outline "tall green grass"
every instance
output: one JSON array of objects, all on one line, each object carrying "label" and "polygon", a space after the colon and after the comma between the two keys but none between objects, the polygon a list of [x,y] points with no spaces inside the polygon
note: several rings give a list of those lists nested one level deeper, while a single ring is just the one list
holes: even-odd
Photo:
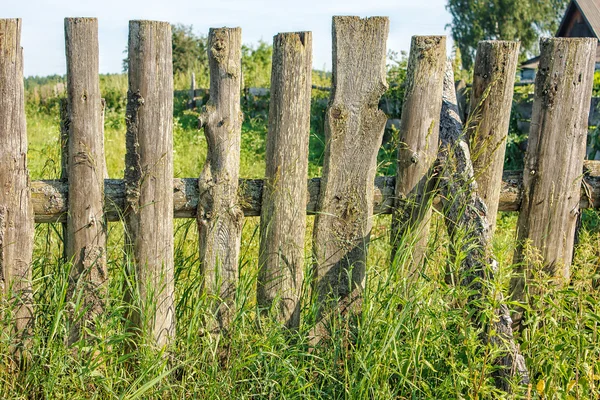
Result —
[{"label": "tall green grass", "polygon": [[[148,398],[299,399],[475,399],[511,397],[592,399],[600,396],[600,342],[597,337],[600,320],[600,293],[597,286],[600,251],[600,216],[594,211],[586,211],[574,262],[572,284],[561,290],[552,289],[540,268],[529,284],[532,307],[525,310],[523,332],[517,337],[531,373],[532,386],[510,396],[495,389],[493,375],[496,368],[492,361],[499,350],[481,341],[481,329],[470,321],[475,309],[495,308],[495,299],[483,298],[475,305],[468,289],[447,284],[444,279],[446,267],[454,262],[441,216],[435,214],[425,264],[418,276],[410,277],[405,273],[410,262],[411,240],[407,237],[395,262],[389,263],[389,216],[375,216],[367,268],[367,277],[362,315],[356,321],[334,320],[330,337],[314,348],[307,338],[313,326],[316,307],[307,292],[302,308],[302,319],[298,331],[288,331],[258,311],[255,294],[258,265],[258,218],[246,218],[243,232],[237,307],[232,329],[227,335],[215,336],[205,333],[205,321],[211,318],[208,299],[202,295],[195,220],[177,220],[175,226],[175,257],[177,334],[171,348],[156,351],[147,338],[134,338],[128,323],[129,304],[124,301],[124,288],[131,284],[123,251],[123,223],[109,223],[109,302],[105,313],[99,316],[86,338],[69,347],[65,344],[69,331],[68,314],[78,307],[67,295],[69,265],[61,262],[61,229],[49,223],[36,227],[34,264],[35,324],[26,368],[12,368],[10,346],[15,340],[9,328],[0,331],[0,398],[20,399],[43,398],[144,399]],[[56,179],[60,172],[57,114],[28,109],[29,163],[32,179]],[[196,115],[176,102],[174,138],[176,176],[197,177],[207,156],[203,133],[195,128]],[[264,173],[264,140],[267,122],[262,118],[246,118],[242,135],[241,177],[262,177]],[[516,218],[515,213],[500,213],[493,248],[501,268],[493,285],[506,293],[512,272]],[[125,128],[120,110],[106,117],[105,142],[110,177],[122,178]],[[313,218],[307,217],[306,265],[307,287],[311,275],[310,246]],[[314,139],[311,143],[311,173],[318,174],[320,157]],[[380,158],[380,172],[388,169],[390,155],[383,151]],[[1,312],[3,327],[10,327],[10,313]],[[9,305],[2,303],[0,311],[6,311]]]}]

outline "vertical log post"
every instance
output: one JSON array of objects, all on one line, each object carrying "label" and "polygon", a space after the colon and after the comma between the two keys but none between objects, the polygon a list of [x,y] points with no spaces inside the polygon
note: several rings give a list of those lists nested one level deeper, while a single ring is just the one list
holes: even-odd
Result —
[{"label": "vertical log post", "polygon": [[504,41],[481,41],[478,45],[474,69],[473,83],[471,95],[471,109],[467,129],[467,133],[476,181],[478,186],[477,190],[488,209],[488,221],[492,236],[495,228],[502,181],[502,175],[512,104],[515,78],[519,52],[519,43]]},{"label": "vertical log post", "polygon": [[407,83],[401,118],[395,194],[395,208],[392,221],[391,241],[392,245],[392,261],[396,256],[399,246],[404,244],[403,251],[412,249],[411,272],[415,271],[421,264],[425,254],[428,238],[432,202],[434,194],[434,181],[432,177],[434,163],[437,157],[439,136],[439,123],[444,74],[446,61],[446,38],[442,36],[414,36],[412,41],[406,81]]},{"label": "vertical log post", "polygon": [[145,335],[153,339],[158,347],[167,346],[175,332],[174,298],[173,231],[173,145],[172,141],[173,109],[173,89],[171,27],[169,23],[152,21],[129,21],[129,86],[126,116],[127,129],[126,140],[126,163],[125,178],[126,192],[125,219],[127,231],[126,240],[127,253],[135,267],[136,281],[140,304],[134,315],[134,321]]},{"label": "vertical log post", "polygon": [[523,177],[523,197],[518,222],[518,246],[515,257],[518,267],[518,274],[511,283],[514,300],[524,300],[524,287],[526,278],[531,273],[529,265],[522,265],[524,246],[529,244],[541,254],[545,270],[555,279],[557,284],[568,283],[570,278],[570,265],[572,260],[576,222],[579,211],[579,200],[591,97],[597,40],[589,38],[545,38],[540,41],[541,55],[535,86],[535,96]]},{"label": "vertical log post", "polygon": [[206,294],[213,298],[216,324],[209,322],[210,330],[220,330],[227,329],[234,314],[235,296],[238,278],[238,267],[243,221],[243,212],[238,201],[238,191],[242,114],[240,104],[241,78],[241,28],[209,29],[208,52],[210,75],[210,98],[203,110],[199,123],[203,126],[208,146],[207,160],[199,179],[199,197],[197,219],[199,234],[199,250]]},{"label": "vertical log post", "polygon": [[24,100],[23,57],[20,41],[22,24],[20,19],[0,19],[0,286],[0,295],[5,296],[14,305],[13,314],[14,327],[18,336],[25,339],[28,335],[33,321],[32,276],[31,268],[34,230],[34,216],[29,185],[29,176],[27,166],[27,137]]},{"label": "vertical log post", "polygon": [[308,160],[308,148],[310,129],[311,78],[312,66],[312,36],[310,32],[277,34],[274,38],[269,123],[266,150],[266,173],[261,212],[258,288],[258,304],[263,307],[270,307],[277,300],[280,319],[290,328],[298,327],[300,318],[300,296],[302,291],[304,262],[304,245],[306,226],[306,216],[305,207],[307,195]]},{"label": "vertical log post", "polygon": [[342,312],[360,307],[373,212],[373,193],[377,154],[380,147],[387,118],[378,108],[379,98],[387,88],[386,75],[386,44],[389,28],[389,19],[384,17],[361,18],[335,16],[333,20],[333,85],[332,98],[326,113],[325,131],[326,144],[322,179],[313,236],[313,248],[316,271],[316,292],[324,311],[333,307],[338,303]]},{"label": "vertical log post", "polygon": [[191,81],[190,90],[189,97],[190,95],[189,108],[193,110],[196,106],[195,97],[196,85],[195,74],[193,71],[191,74]]},{"label": "vertical log post", "polygon": [[67,217],[65,244],[65,252],[66,260],[73,263],[70,275],[70,296],[77,298],[81,292],[83,316],[73,315],[69,339],[70,344],[77,341],[84,325],[91,323],[94,317],[102,313],[106,299],[107,266],[106,261],[106,228],[103,211],[104,201],[104,181],[105,159],[104,160],[102,117],[103,107],[100,95],[99,74],[98,24],[96,18],[65,18],[66,56],[67,60],[68,138],[66,177],[69,184],[68,200],[69,210]]}]

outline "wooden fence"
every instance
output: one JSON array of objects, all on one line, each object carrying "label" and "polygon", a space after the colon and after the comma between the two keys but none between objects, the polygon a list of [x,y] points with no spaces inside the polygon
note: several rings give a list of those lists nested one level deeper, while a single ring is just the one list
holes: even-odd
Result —
[{"label": "wooden fence", "polygon": [[[260,215],[260,268],[257,300],[265,309],[277,302],[281,322],[292,328],[298,326],[303,277],[306,214],[315,214],[313,249],[315,268],[315,294],[319,297],[323,316],[335,305],[347,310],[359,310],[372,220],[375,214],[392,214],[392,255],[407,251],[402,239],[412,232],[420,235],[411,248],[413,272],[422,265],[432,207],[438,207],[446,216],[450,236],[460,227],[476,231],[483,252],[471,252],[465,263],[490,263],[489,242],[497,211],[519,211],[519,244],[527,239],[540,250],[550,271],[568,282],[578,210],[600,205],[600,163],[584,161],[596,39],[543,39],[525,171],[502,171],[519,44],[496,41],[479,43],[469,117],[464,130],[458,114],[451,71],[447,66],[445,37],[413,37],[410,55],[396,176],[375,177],[376,161],[387,118],[377,105],[386,87],[386,44],[389,26],[388,18],[333,17],[333,88],[325,122],[326,146],[322,178],[307,179],[312,57],[311,32],[287,33],[275,35],[264,181],[239,179],[241,122],[241,29],[232,27],[209,30],[210,97],[200,117],[208,145],[207,161],[199,178],[173,179],[173,84],[170,24],[163,22],[131,21],[129,25],[129,86],[126,116],[126,166],[124,180],[105,180],[101,94],[99,89],[97,19],[68,17],[65,21],[67,68],[67,110],[64,179],[30,182],[26,165],[27,140],[22,77],[21,20],[0,18],[0,277],[6,297],[18,300],[15,317],[17,332],[27,332],[33,317],[31,270],[34,223],[64,222],[66,258],[73,262],[69,295],[83,290],[87,313],[81,324],[103,311],[106,293],[106,221],[124,220],[127,231],[125,249],[133,265],[142,305],[131,312],[131,320],[160,346],[168,344],[175,333],[174,304],[173,218],[196,218],[199,229],[198,249],[204,276],[204,290],[215,299],[212,331],[227,329],[234,311],[243,218]],[[513,281],[514,296],[520,300],[523,278]],[[510,323],[496,328],[512,341]],[[70,341],[79,339],[80,325],[74,326]],[[316,327],[315,337],[321,337],[323,327]],[[517,364],[518,346],[511,349]]]}]

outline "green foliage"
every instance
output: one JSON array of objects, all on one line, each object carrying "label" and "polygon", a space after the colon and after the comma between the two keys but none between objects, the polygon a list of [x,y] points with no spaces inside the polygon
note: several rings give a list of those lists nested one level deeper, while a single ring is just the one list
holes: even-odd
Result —
[{"label": "green foliage", "polygon": [[[25,369],[9,369],[8,362],[0,363],[0,398],[94,398],[98,399],[171,398],[214,398],[401,399],[510,398],[495,388],[493,378],[497,366],[492,362],[501,349],[481,342],[485,324],[493,313],[482,313],[481,325],[472,323],[472,315],[478,310],[493,310],[497,305],[496,294],[505,292],[515,266],[511,265],[515,245],[516,213],[500,213],[493,248],[501,267],[495,281],[486,283],[487,296],[475,301],[469,289],[445,283],[446,266],[453,266],[465,254],[451,254],[464,246],[451,246],[441,216],[434,214],[425,267],[414,277],[407,272],[417,232],[407,232],[396,260],[389,262],[389,216],[375,216],[369,252],[362,316],[351,323],[335,319],[329,339],[313,347],[308,338],[313,325],[315,304],[307,292],[302,307],[303,317],[299,330],[293,333],[263,315],[256,305],[256,283],[258,267],[258,218],[246,218],[243,232],[237,310],[230,334],[217,337],[204,333],[205,322],[211,318],[209,299],[202,295],[202,275],[197,250],[197,230],[195,220],[175,221],[176,318],[178,325],[174,344],[164,352],[153,349],[148,338],[135,339],[142,344],[132,351],[134,337],[127,323],[128,304],[123,300],[123,286],[130,284],[122,251],[125,231],[122,222],[108,224],[109,299],[107,311],[94,322],[94,334],[70,347],[65,344],[69,329],[67,315],[78,305],[67,298],[70,266],[62,262],[61,225],[44,224],[36,226],[34,270],[35,322],[29,364]],[[598,281],[600,218],[595,211],[584,211],[582,232],[575,258],[571,285],[563,290],[551,290],[550,279],[540,271],[528,284],[532,307],[525,314],[525,331],[517,336],[533,379],[532,399],[543,381],[544,398],[599,398],[600,346],[598,339],[600,300]],[[54,107],[43,113],[28,105],[29,163],[32,179],[54,179],[60,172],[58,113]],[[185,95],[175,97],[174,150],[175,176],[198,177],[206,156],[206,142],[202,131],[197,128],[197,111],[187,110]],[[241,177],[263,177],[267,119],[257,114],[254,118],[247,115],[242,128]],[[330,93],[313,89],[310,153],[310,176],[319,176],[323,149],[322,118]],[[106,120],[105,147],[110,177],[123,178],[125,125]],[[124,74],[101,77],[102,93],[123,93],[127,86]],[[0,358],[11,360],[10,345],[17,339],[5,328],[0,336]],[[307,217],[306,277],[312,272],[310,241],[313,217]],[[392,145],[380,157],[380,172],[389,170],[395,151]],[[3,326],[11,326],[8,302],[0,301],[0,320]],[[123,103],[110,101],[113,121],[124,120]],[[319,86],[330,86],[330,74],[314,71]],[[529,88],[522,88],[518,94],[527,96]],[[309,291],[309,277],[303,286]]]},{"label": "green foliage", "polygon": [[269,88],[271,82],[272,46],[266,42],[261,40],[256,46],[250,45],[242,45],[242,62],[243,86],[246,88],[254,87],[255,88]]},{"label": "green foliage", "polygon": [[530,54],[535,51],[540,34],[554,34],[557,29],[568,0],[449,0],[446,7],[452,16],[451,30],[453,38],[461,51],[463,67],[467,70],[471,68],[478,42],[482,40],[519,40],[521,44],[521,52],[523,56]]},{"label": "green foliage", "polygon": [[531,103],[533,100],[534,85],[526,85],[524,86],[516,86],[514,90],[512,107],[509,125],[509,130],[507,138],[507,144],[504,165],[504,170],[521,170],[524,166],[524,159],[528,137],[528,132],[522,132],[519,128],[519,123],[524,118],[519,114],[518,104]]},{"label": "green foliage", "polygon": [[180,73],[184,73],[195,70],[200,69],[208,72],[207,39],[205,36],[199,36],[194,33],[192,25],[174,24],[172,27],[172,42],[173,64],[173,70],[174,74]]}]

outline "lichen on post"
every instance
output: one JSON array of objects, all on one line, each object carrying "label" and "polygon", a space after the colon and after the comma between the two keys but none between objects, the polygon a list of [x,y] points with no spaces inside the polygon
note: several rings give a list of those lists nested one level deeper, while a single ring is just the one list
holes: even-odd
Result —
[{"label": "lichen on post", "polygon": [[501,190],[503,167],[513,99],[514,84],[519,53],[519,43],[506,41],[481,41],[478,45],[474,68],[470,107],[470,113],[466,131],[469,143],[474,172],[478,187],[478,192],[488,208],[488,219],[492,236],[495,229],[499,201]]},{"label": "lichen on post", "polygon": [[597,42],[596,38],[545,38],[540,41],[541,55],[535,86],[535,96],[523,177],[523,199],[517,225],[518,231],[518,246],[514,257],[518,269],[517,276],[510,282],[514,300],[523,301],[525,280],[531,276],[533,265],[524,255],[526,246],[541,257],[544,270],[558,285],[567,284],[570,278],[570,268],[573,255],[575,227],[579,209],[580,190],[585,153]]},{"label": "lichen on post", "polygon": [[[373,220],[373,193],[378,151],[381,145],[387,117],[378,107],[379,99],[387,88],[386,73],[386,44],[389,28],[389,20],[385,17],[360,18],[335,16],[333,20],[333,85],[332,96],[325,118],[325,128],[326,144],[324,156],[323,174],[313,235],[313,248],[315,268],[316,291],[322,310],[321,314],[337,308],[344,312],[359,309],[365,277],[367,252]],[[316,337],[326,333],[319,328]]]},{"label": "lichen on post", "polygon": [[238,195],[242,114],[240,104],[241,82],[241,28],[219,28],[209,30],[208,45],[208,54],[210,73],[210,97],[208,102],[203,108],[200,122],[204,129],[208,147],[207,159],[198,181],[199,195],[197,214],[197,220],[199,232],[199,250],[204,283],[204,290],[212,301],[215,320],[208,323],[209,330],[215,333],[227,329],[234,315],[236,290],[238,279],[238,266],[244,213],[239,204]]},{"label": "lichen on post", "polygon": [[431,208],[435,192],[433,174],[433,167],[437,157],[439,136],[439,121],[442,102],[441,100],[446,59],[446,38],[442,36],[413,36],[412,41],[406,81],[406,88],[399,133],[395,198],[395,208],[392,221],[391,239],[392,253],[392,262],[399,262],[396,257],[400,246],[403,252],[411,251],[409,272],[414,273],[422,263],[427,245],[431,215]]},{"label": "lichen on post", "polygon": [[0,296],[5,297],[12,306],[14,326],[14,331],[19,339],[15,350],[27,342],[27,338],[31,331],[33,320],[32,272],[31,268],[33,248],[34,224],[34,215],[29,184],[29,174],[27,166],[27,136],[24,97],[23,64],[23,54],[20,42],[22,24],[20,19],[0,19]]},{"label": "lichen on post", "polygon": [[96,18],[65,18],[65,34],[67,65],[67,121],[62,121],[68,136],[66,158],[63,153],[63,158],[68,160],[64,165],[64,173],[69,185],[68,198],[69,209],[65,233],[65,254],[67,262],[72,262],[69,290],[70,296],[75,300],[81,294],[83,315],[72,315],[69,337],[69,342],[74,343],[80,336],[83,325],[91,324],[96,316],[101,315],[104,309],[107,296],[106,282],[108,277],[106,261],[106,227],[104,217],[104,173],[105,169],[103,127],[103,104],[100,96],[99,77],[98,24]]},{"label": "lichen on post", "polygon": [[305,258],[304,253],[308,165],[308,148],[310,132],[311,76],[312,70],[312,36],[310,32],[277,34],[274,38],[269,121],[266,149],[266,172],[261,211],[258,288],[258,304],[265,309],[276,303],[278,318],[289,328],[298,328],[300,317],[300,298],[303,286]]},{"label": "lichen on post", "polygon": [[132,294],[133,300],[139,300],[139,304],[135,304],[132,316],[137,327],[159,347],[168,346],[175,334],[173,234],[173,86],[171,28],[170,23],[153,21],[129,21],[129,86],[126,116],[127,130],[126,141],[125,199],[126,247],[128,260],[134,267],[132,284],[137,291]]}]

